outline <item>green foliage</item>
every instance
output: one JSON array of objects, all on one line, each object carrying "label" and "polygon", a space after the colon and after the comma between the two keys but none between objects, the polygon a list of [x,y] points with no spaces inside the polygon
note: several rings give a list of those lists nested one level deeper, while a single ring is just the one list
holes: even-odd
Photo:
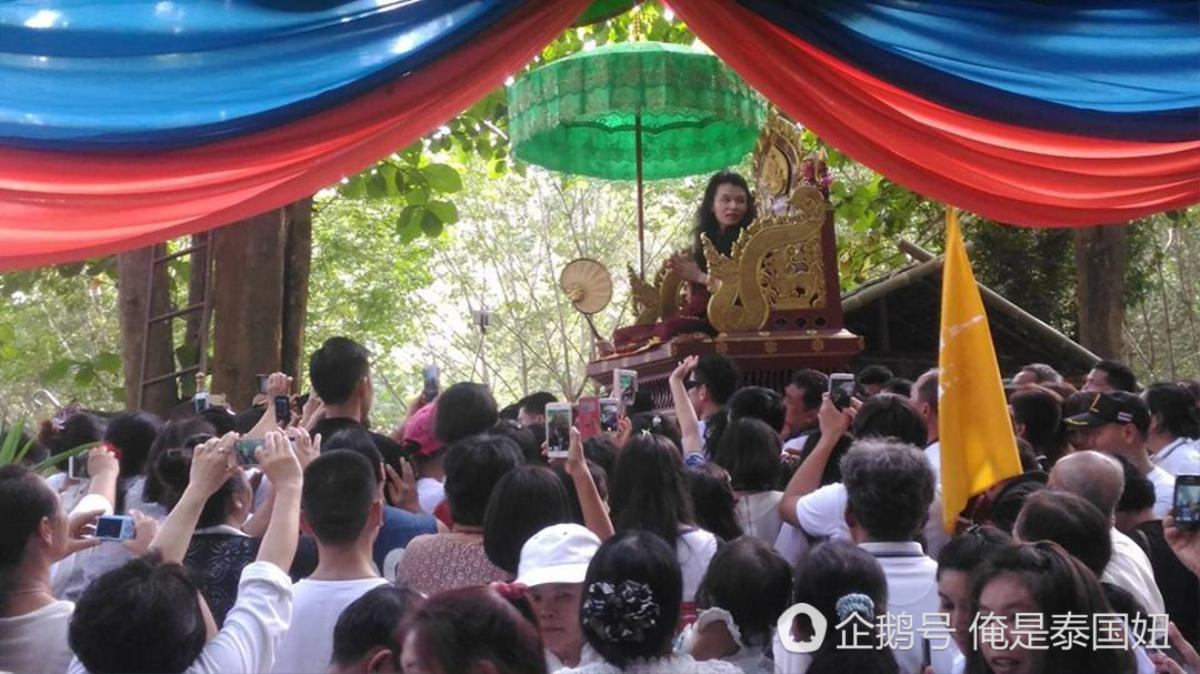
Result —
[{"label": "green foliage", "polygon": [[[25,420],[19,420],[6,428],[0,438],[0,466],[22,463],[35,444],[36,438],[31,434],[28,439],[24,439],[25,429]],[[87,443],[49,457],[29,468],[34,472],[40,474],[45,472],[65,459],[82,455],[100,443]]]},{"label": "green foliage", "polygon": [[115,257],[60,267],[51,267],[0,274],[0,418],[39,417],[50,411],[33,404],[34,393],[41,389],[49,389],[64,403],[76,399],[100,408],[115,407],[123,403],[119,314],[117,303]]}]

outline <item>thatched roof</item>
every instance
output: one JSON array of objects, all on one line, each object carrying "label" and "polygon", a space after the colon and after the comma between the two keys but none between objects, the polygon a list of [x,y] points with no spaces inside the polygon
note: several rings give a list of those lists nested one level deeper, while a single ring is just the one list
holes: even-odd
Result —
[{"label": "thatched roof", "polygon": [[[899,247],[914,259],[913,263],[884,277],[869,282],[842,296],[846,328],[864,338],[865,348],[857,359],[864,363],[881,363],[887,365],[899,376],[914,377],[937,362],[940,319],[942,258],[902,240]],[[1082,375],[1100,358],[1050,326],[983,285],[979,284],[1002,374],[1010,377],[1023,365],[1035,362],[1049,363],[1065,375]]]}]

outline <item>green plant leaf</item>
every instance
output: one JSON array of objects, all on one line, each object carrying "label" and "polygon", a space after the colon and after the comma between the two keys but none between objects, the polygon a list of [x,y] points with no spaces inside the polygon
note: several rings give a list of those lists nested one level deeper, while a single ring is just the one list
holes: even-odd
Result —
[{"label": "green plant leaf", "polygon": [[97,378],[96,372],[91,366],[90,364],[83,364],[77,370],[74,379],[74,383],[78,385],[85,386],[89,385],[95,382]]},{"label": "green plant leaf", "polygon": [[428,203],[426,208],[433,213],[442,224],[453,224],[459,221],[459,216],[457,208],[453,203],[445,201],[436,200]]},{"label": "green plant leaf", "polygon": [[43,379],[48,383],[54,383],[62,379],[68,374],[69,370],[75,363],[68,359],[61,359],[52,363],[43,374]]},{"label": "green plant leaf", "polygon": [[121,356],[115,353],[106,351],[99,354],[93,362],[93,366],[100,371],[112,373],[117,373],[121,371],[122,361]]},{"label": "green plant leaf", "polygon": [[348,178],[348,182],[342,185],[339,190],[342,195],[349,198],[356,199],[365,197],[367,191],[366,182],[362,179],[361,174]]},{"label": "green plant leaf", "polygon": [[454,193],[462,190],[463,186],[461,177],[457,170],[446,164],[431,164],[423,169],[422,172],[431,187],[439,192],[448,193]]},{"label": "green plant leaf", "polygon": [[94,442],[78,446],[51,456],[35,465],[31,467],[31,472],[42,474],[54,467],[60,462],[72,457],[79,457],[88,452],[93,448],[102,444],[98,442]]},{"label": "green plant leaf", "polygon": [[381,173],[377,172],[367,179],[366,191],[369,198],[374,199],[378,199],[386,197],[388,193],[388,180]]}]

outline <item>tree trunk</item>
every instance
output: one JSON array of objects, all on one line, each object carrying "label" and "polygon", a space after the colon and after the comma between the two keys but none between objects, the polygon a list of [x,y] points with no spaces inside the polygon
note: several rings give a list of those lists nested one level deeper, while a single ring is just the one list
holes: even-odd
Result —
[{"label": "tree trunk", "polygon": [[211,366],[214,393],[223,394],[235,411],[248,407],[257,391],[256,374],[284,371],[295,376],[299,370],[303,340],[311,251],[311,198],[274,210],[214,231],[214,284],[213,288],[214,354]]},{"label": "tree trunk", "polygon": [[227,226],[215,231],[213,308],[214,316],[214,357],[210,369],[213,375],[212,392],[223,395],[236,411],[248,407],[257,390],[256,374],[273,372],[280,368],[283,303],[284,209],[276,209]]},{"label": "tree trunk", "polygon": [[[169,300],[169,283],[165,265],[157,265],[154,271],[154,294],[150,297],[150,270],[154,258],[165,254],[165,243],[118,254],[118,289],[122,338],[122,355],[126,404],[129,409],[138,409],[140,381],[174,371],[173,336],[169,322],[159,322],[150,330],[145,373],[143,377],[143,345],[146,341],[147,300],[151,303],[150,316],[163,314],[171,310]],[[167,415],[179,401],[177,389],[173,380],[168,380],[146,388],[140,407],[160,415]]]},{"label": "tree trunk", "polygon": [[283,323],[282,331],[281,358],[282,370],[298,380],[305,367],[304,340],[312,246],[312,198],[307,198],[288,205],[285,209],[287,236],[285,247]]},{"label": "tree trunk", "polygon": [[1075,228],[1075,254],[1078,274],[1077,295],[1080,344],[1104,358],[1119,359],[1123,357],[1122,329],[1124,314],[1123,300],[1128,259],[1127,228],[1124,224]]}]

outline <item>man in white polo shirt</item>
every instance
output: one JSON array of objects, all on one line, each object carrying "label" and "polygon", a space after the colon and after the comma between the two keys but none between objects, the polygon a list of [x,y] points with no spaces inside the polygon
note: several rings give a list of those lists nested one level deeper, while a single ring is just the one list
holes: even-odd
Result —
[{"label": "man in white polo shirt", "polygon": [[[842,475],[847,495],[845,518],[855,543],[875,557],[884,571],[888,593],[888,613],[893,625],[903,625],[892,649],[902,672],[919,674],[923,669],[923,615],[938,613],[937,563],[923,553],[921,545],[913,540],[921,528],[934,498],[934,477],[923,453],[911,445],[885,440],[857,442],[842,461]],[[931,650],[934,672],[950,671],[958,652],[951,644],[946,650]]]}]

